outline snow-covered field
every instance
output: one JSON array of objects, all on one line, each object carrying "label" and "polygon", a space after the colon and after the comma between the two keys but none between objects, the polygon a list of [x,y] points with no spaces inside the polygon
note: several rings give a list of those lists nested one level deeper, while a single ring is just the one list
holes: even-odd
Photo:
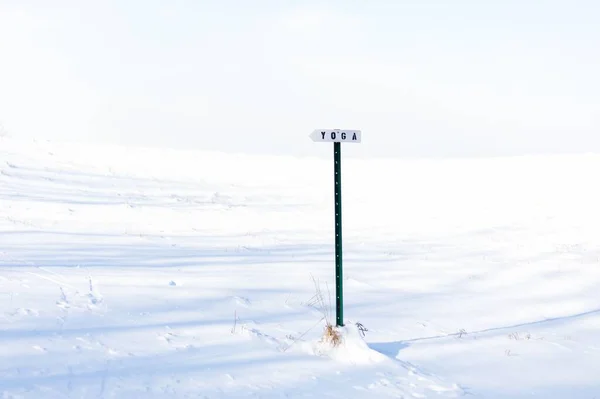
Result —
[{"label": "snow-covered field", "polygon": [[[319,343],[325,325],[315,299],[315,280],[328,301],[334,302],[332,160],[309,159],[28,142],[0,138],[0,393],[3,398],[447,398],[600,398],[600,190],[597,185],[600,157],[590,155],[458,160],[344,160],[344,271],[346,342],[334,351]],[[368,328],[363,338],[355,323]]]}]

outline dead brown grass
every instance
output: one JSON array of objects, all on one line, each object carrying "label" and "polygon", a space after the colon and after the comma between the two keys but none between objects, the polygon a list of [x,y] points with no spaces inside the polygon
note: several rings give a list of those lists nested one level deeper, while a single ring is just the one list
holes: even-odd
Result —
[{"label": "dead brown grass", "polygon": [[342,340],[342,337],[339,331],[335,329],[335,327],[328,323],[325,328],[323,336],[323,342],[329,343],[332,347],[336,347],[340,345]]}]

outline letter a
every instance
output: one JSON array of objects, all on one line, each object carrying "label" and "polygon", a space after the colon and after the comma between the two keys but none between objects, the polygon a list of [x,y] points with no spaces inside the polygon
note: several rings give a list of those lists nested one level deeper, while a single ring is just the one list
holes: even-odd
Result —
[{"label": "letter a", "polygon": [[353,135],[353,136],[352,140],[355,141],[357,140],[357,136],[355,132]]}]

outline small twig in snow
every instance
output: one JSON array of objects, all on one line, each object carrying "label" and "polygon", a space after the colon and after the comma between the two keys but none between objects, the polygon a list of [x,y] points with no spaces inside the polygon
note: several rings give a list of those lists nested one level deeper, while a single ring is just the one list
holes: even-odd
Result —
[{"label": "small twig in snow", "polygon": [[235,334],[236,330],[237,320],[237,312],[235,309],[234,314],[234,323],[233,327],[231,331],[232,334]]}]

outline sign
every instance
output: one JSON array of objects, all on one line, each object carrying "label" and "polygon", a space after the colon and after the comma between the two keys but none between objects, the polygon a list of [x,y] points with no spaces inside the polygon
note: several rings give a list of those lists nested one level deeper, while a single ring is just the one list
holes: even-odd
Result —
[{"label": "sign", "polygon": [[351,143],[361,143],[361,131],[359,130],[323,129],[319,130],[314,130],[310,136],[313,141],[318,142],[328,142]]},{"label": "sign", "polygon": [[336,326],[343,326],[343,267],[342,236],[342,191],[341,168],[341,143],[361,143],[361,130],[321,129],[323,130],[314,130],[310,136],[314,142],[332,142],[334,145],[334,196],[335,204],[334,208],[335,212],[335,267],[336,289]]}]

